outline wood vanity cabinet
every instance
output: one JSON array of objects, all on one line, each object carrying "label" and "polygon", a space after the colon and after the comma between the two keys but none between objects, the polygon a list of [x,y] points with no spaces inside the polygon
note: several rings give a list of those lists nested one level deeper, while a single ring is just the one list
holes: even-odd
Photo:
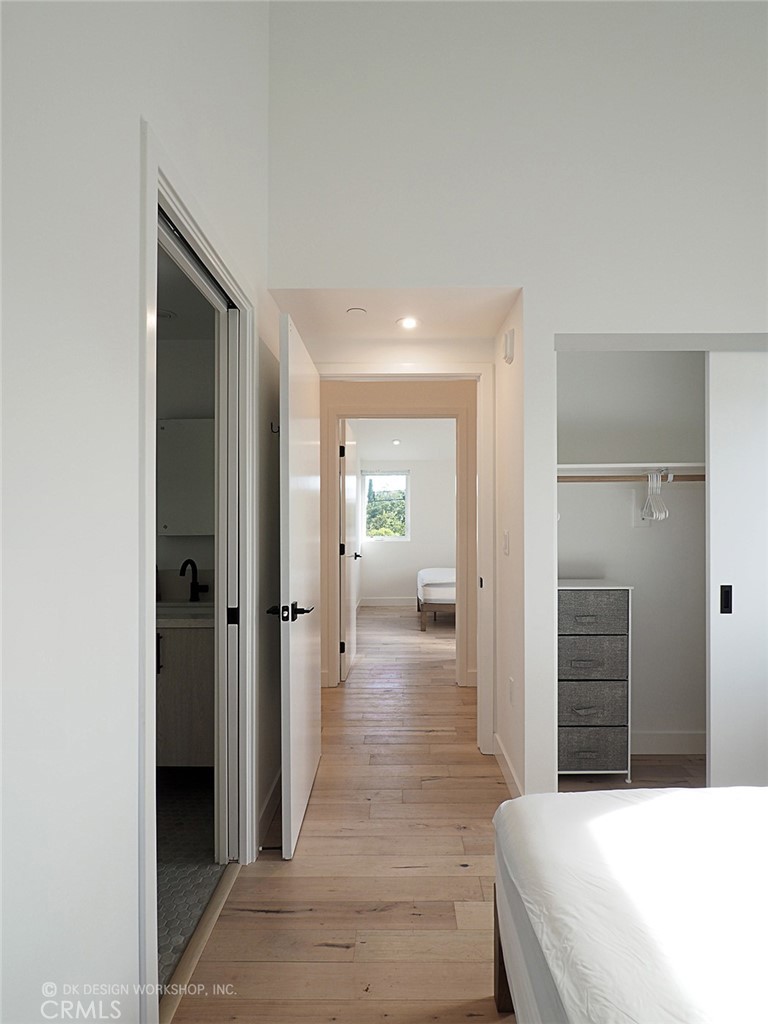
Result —
[{"label": "wood vanity cabinet", "polygon": [[214,766],[214,629],[175,627],[157,624],[158,647],[156,697],[157,718],[156,733],[157,767],[183,766]]},{"label": "wood vanity cabinet", "polygon": [[558,592],[558,772],[563,773],[626,773],[630,778],[630,656],[631,588],[602,581],[560,581]]}]

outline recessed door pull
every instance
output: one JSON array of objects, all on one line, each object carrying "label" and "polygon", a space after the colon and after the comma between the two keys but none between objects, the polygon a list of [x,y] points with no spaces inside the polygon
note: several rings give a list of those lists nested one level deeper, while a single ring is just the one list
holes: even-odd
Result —
[{"label": "recessed door pull", "polygon": [[298,607],[298,602],[292,602],[291,607],[291,622],[295,622],[299,615],[303,615],[311,613],[314,609],[314,606],[308,608]]}]

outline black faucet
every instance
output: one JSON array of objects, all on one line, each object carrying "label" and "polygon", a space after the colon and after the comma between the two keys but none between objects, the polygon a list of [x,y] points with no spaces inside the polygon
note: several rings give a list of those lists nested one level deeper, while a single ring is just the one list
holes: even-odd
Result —
[{"label": "black faucet", "polygon": [[187,568],[191,567],[192,573],[192,577],[190,585],[190,602],[199,602],[200,598],[200,593],[207,593],[209,589],[209,585],[198,583],[198,569],[194,559],[188,558],[182,563],[179,575],[184,578]]}]

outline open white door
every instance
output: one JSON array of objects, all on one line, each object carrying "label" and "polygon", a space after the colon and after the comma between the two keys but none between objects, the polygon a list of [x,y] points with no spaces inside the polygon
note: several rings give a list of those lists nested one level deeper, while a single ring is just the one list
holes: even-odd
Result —
[{"label": "open white door", "polygon": [[340,643],[340,681],[346,680],[356,655],[356,624],[360,585],[360,561],[361,557],[359,508],[360,494],[359,462],[357,454],[357,445],[349,422],[345,420],[342,424],[342,443],[340,451],[340,623],[341,630]]},{"label": "open white door", "polygon": [[709,352],[707,359],[707,435],[708,657],[708,786],[768,786],[768,643],[765,630],[768,619],[768,532],[766,528],[766,507],[768,503],[768,352]]},{"label": "open white door", "polygon": [[320,667],[320,425],[319,374],[289,316],[281,316],[280,339],[280,393],[281,665],[282,805],[283,858],[289,859],[293,856],[319,762],[321,748]]}]

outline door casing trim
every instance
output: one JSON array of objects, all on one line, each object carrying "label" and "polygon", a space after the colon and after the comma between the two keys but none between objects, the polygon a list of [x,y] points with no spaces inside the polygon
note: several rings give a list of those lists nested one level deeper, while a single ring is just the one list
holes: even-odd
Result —
[{"label": "door casing trim", "polygon": [[[139,1019],[142,1024],[156,1024],[158,1019],[156,830],[155,769],[155,572],[156,442],[157,280],[158,206],[162,206],[239,308],[239,427],[242,440],[238,454],[240,554],[239,558],[240,600],[239,660],[241,677],[253,679],[257,664],[256,602],[258,577],[257,516],[258,454],[255,443],[255,405],[258,392],[258,365],[254,346],[255,303],[238,282],[243,279],[221,255],[227,247],[214,242],[205,215],[145,119],[141,121],[140,259],[139,380],[139,488],[138,643],[139,652],[138,819],[138,909]],[[257,859],[258,795],[255,688],[239,687],[239,863]]]}]

